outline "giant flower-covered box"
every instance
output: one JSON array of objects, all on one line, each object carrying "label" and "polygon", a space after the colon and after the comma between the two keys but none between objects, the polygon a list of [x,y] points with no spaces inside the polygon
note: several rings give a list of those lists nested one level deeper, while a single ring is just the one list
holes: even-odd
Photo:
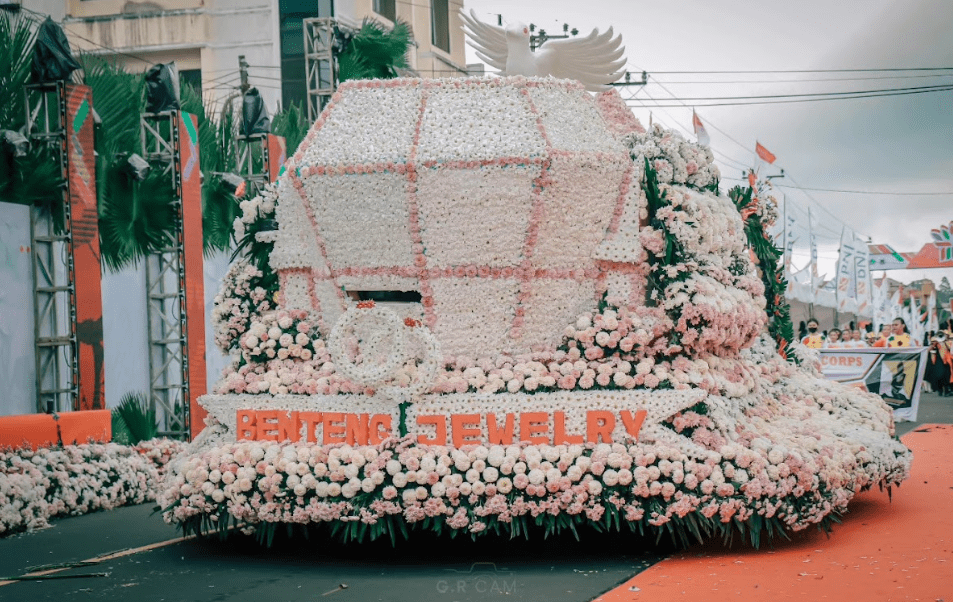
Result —
[{"label": "giant flower-covered box", "polygon": [[251,259],[235,262],[216,301],[217,343],[235,358],[215,393],[199,400],[209,412],[209,425],[180,460],[162,500],[165,518],[192,531],[237,526],[268,539],[276,524],[328,524],[346,540],[407,534],[409,528],[515,534],[582,527],[664,530],[680,537],[774,533],[830,523],[859,489],[897,485],[909,474],[910,452],[893,437],[892,414],[881,398],[822,379],[809,352],[774,339],[784,304],[776,289],[773,249],[766,235],[774,206],[752,190],[721,194],[712,152],[657,126],[646,132],[615,92],[591,96],[577,82],[509,77],[489,79],[368,81],[343,84],[273,186],[243,204],[235,234],[253,238]]},{"label": "giant flower-covered box", "polygon": [[642,290],[629,286],[641,250],[631,246],[624,255],[611,245],[626,203],[632,193],[633,165],[627,149],[609,132],[594,100],[579,84],[509,78],[430,81],[412,80],[347,84],[340,90],[295,158],[294,169],[279,182],[277,215],[280,226],[271,265],[281,274],[285,308],[313,311],[326,335],[347,306],[349,292],[389,290],[419,293],[419,304],[402,309],[432,329],[446,355],[474,357],[555,349],[566,325],[596,305],[611,280],[626,287],[617,292],[627,297]]}]

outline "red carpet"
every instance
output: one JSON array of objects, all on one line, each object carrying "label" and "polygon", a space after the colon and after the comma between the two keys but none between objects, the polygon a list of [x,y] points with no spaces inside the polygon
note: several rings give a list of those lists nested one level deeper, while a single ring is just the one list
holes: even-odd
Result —
[{"label": "red carpet", "polygon": [[894,489],[892,503],[885,491],[874,490],[859,495],[850,503],[849,512],[829,537],[814,529],[757,551],[737,544],[731,550],[715,544],[701,545],[665,560],[596,599],[597,602],[649,601],[653,602],[743,600],[747,601],[830,600],[841,602],[953,601],[953,425],[924,425],[901,438],[914,452],[912,475],[899,489]]}]

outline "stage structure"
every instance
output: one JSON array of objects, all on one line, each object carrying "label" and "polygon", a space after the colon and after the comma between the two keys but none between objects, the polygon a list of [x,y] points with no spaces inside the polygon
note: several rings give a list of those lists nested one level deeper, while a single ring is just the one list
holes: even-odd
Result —
[{"label": "stage structure", "polygon": [[335,62],[338,49],[337,38],[340,31],[354,31],[352,26],[332,17],[322,17],[303,20],[304,31],[308,121],[313,123],[319,116],[330,101],[339,84],[337,68]]},{"label": "stage structure", "polygon": [[263,133],[246,136],[240,134],[237,138],[239,172],[248,184],[249,190],[246,197],[251,198],[260,194],[265,185],[276,180],[287,157],[286,143],[285,138],[268,133]]},{"label": "stage structure", "polygon": [[206,392],[204,317],[204,303],[201,176],[199,165],[199,142],[196,116],[176,110],[142,114],[141,135],[144,159],[168,172],[175,191],[176,237],[169,246],[148,256],[146,260],[147,308],[149,355],[150,405],[158,413],[161,435],[186,438],[202,428],[205,413],[194,401]]},{"label": "stage structure", "polygon": [[48,145],[55,150],[64,181],[62,227],[57,228],[57,216],[43,213],[36,207],[30,208],[32,270],[34,290],[34,327],[36,397],[38,412],[104,409],[104,362],[100,258],[95,173],[92,94],[88,86],[71,84],[61,80],[27,86],[25,92],[27,135],[31,142]]}]

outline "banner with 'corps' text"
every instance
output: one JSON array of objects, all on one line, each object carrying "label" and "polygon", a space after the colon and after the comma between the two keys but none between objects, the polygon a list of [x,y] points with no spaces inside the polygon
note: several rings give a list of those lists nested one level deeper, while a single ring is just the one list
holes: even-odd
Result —
[{"label": "banner with 'corps' text", "polygon": [[924,347],[900,348],[822,349],[820,353],[822,372],[829,379],[856,387],[880,395],[894,411],[895,420],[916,420],[921,388],[926,365],[925,356],[928,348]]}]

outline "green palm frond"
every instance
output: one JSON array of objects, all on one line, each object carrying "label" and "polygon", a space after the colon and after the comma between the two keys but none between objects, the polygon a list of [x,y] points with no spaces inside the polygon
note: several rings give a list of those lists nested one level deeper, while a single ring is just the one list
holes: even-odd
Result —
[{"label": "green palm frond", "polygon": [[407,54],[414,41],[411,27],[405,22],[399,19],[391,30],[379,22],[369,18],[365,18],[359,31],[353,38],[346,51],[339,56],[339,81],[351,79],[386,79],[398,77],[398,69],[408,68]]},{"label": "green palm frond", "polygon": [[26,156],[21,158],[13,158],[8,154],[4,154],[0,160],[0,201],[39,207],[46,213],[57,210],[59,224],[62,228],[62,199],[64,182],[61,174],[57,151],[46,145],[35,144]]},{"label": "green palm frond", "polygon": [[35,29],[33,21],[26,16],[0,11],[0,42],[3,46],[0,52],[0,129],[19,129],[25,122],[25,111],[23,97],[23,87],[27,82],[30,72],[33,45],[35,41]]},{"label": "green palm frond", "polygon": [[[414,42],[413,32],[407,22],[398,19],[393,28],[389,29],[379,22],[365,17],[360,29],[351,41],[346,51],[342,53],[338,60],[338,65],[345,64],[341,68],[342,73],[339,77],[340,81],[351,79],[388,79],[397,77],[397,69],[407,69],[407,54]],[[345,77],[344,68],[352,70],[357,77]]]},{"label": "green palm frond", "polygon": [[147,397],[141,393],[127,393],[121,399],[119,406],[113,410],[114,417],[118,415],[124,424],[129,437],[129,444],[133,445],[156,437],[158,433],[158,423],[155,409],[150,409]]},{"label": "green palm frond", "polygon": [[366,58],[357,52],[347,52],[341,54],[338,58],[338,78],[341,82],[360,79],[373,79],[373,72]]},{"label": "green palm frond", "polygon": [[289,157],[294,153],[308,132],[309,125],[302,109],[300,105],[293,103],[282,111],[275,114],[272,120],[272,133],[285,138],[287,152]]},{"label": "green palm frond", "polygon": [[220,177],[214,175],[211,179],[207,177],[203,190],[203,226],[205,249],[206,256],[219,252],[228,252],[231,247],[234,220],[241,215],[241,210],[238,200],[225,186]]},{"label": "green palm frond", "polygon": [[117,271],[130,264],[135,264],[150,253],[167,246],[175,240],[176,212],[174,205],[174,192],[167,176],[155,168],[143,182],[135,182],[126,174],[120,160],[110,164],[106,178],[110,184],[101,201],[99,225],[103,263],[109,268]]},{"label": "green palm frond", "polygon": [[[57,154],[47,145],[34,143],[26,157],[14,158],[5,153],[0,160],[0,201],[40,207],[41,214],[51,215],[55,232],[65,231],[65,218],[63,208],[63,181]],[[25,16],[0,11],[0,43],[3,49],[0,53],[0,129],[22,130],[26,120],[23,90],[29,78],[33,46],[35,42],[35,29],[33,21]]]},{"label": "green palm frond", "polygon": [[217,121],[203,103],[200,93],[189,85],[182,83],[182,110],[197,115],[199,119],[199,135],[200,163],[204,178],[202,190],[203,216],[203,242],[205,256],[231,249],[232,227],[235,218],[240,215],[240,208],[234,195],[225,188],[218,173],[237,173],[236,140],[237,124],[231,111],[225,110]]},{"label": "green palm frond", "polygon": [[93,89],[93,105],[102,122],[98,129],[96,139],[96,149],[100,156],[105,156],[110,159],[118,153],[140,153],[140,116],[144,101],[145,83],[143,75],[125,72],[120,66],[95,56],[83,55],[80,59],[85,75],[85,83]]}]

